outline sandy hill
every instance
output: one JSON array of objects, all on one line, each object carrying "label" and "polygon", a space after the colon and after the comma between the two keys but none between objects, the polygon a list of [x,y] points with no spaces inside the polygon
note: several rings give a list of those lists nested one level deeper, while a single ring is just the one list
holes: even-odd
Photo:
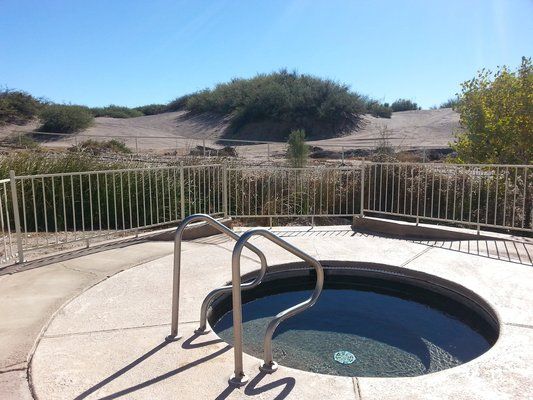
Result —
[{"label": "sandy hill", "polygon": [[[178,111],[169,113],[125,119],[105,118],[96,118],[94,126],[81,133],[77,134],[79,141],[84,140],[84,134],[103,138],[116,137],[123,139],[132,147],[132,137],[143,137],[137,141],[138,149],[164,149],[178,145],[190,147],[193,142],[205,139],[209,145],[222,136],[229,123],[228,119],[217,115],[191,115],[185,111]],[[366,140],[379,137],[382,130],[386,129],[394,145],[407,148],[414,147],[437,148],[447,147],[459,127],[459,115],[450,109],[439,109],[437,110],[427,110],[409,111],[393,113],[392,118],[388,119],[363,116],[363,128],[345,136],[311,142],[319,146],[335,145],[352,147],[373,147],[373,142]],[[73,142],[73,138],[51,141],[50,146],[59,147],[70,146]],[[29,131],[36,128],[36,123],[25,127],[3,128],[4,134],[15,131]],[[161,139],[169,136],[176,139]]]}]

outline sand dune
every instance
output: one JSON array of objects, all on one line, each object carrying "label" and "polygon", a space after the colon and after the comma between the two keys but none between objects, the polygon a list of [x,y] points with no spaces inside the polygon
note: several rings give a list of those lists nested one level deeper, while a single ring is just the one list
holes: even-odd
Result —
[{"label": "sand dune", "polygon": [[[171,149],[187,149],[204,143],[208,146],[221,147],[215,143],[223,134],[229,123],[228,118],[206,114],[192,116],[183,111],[126,119],[104,118],[96,118],[94,126],[81,133],[57,140],[48,141],[46,145],[52,147],[65,147],[86,139],[88,135],[98,138],[118,138],[131,147],[140,150],[161,151]],[[441,109],[437,110],[424,110],[393,113],[392,118],[388,119],[363,116],[363,128],[346,136],[329,139],[313,141],[313,145],[324,147],[370,148],[375,146],[375,142],[371,140],[380,137],[380,131],[387,130],[393,144],[401,148],[440,148],[447,147],[459,127],[459,115],[450,109]],[[254,151],[263,152],[263,146],[243,146],[242,150],[250,151],[255,147]],[[270,146],[273,151],[284,144]],[[25,130],[36,129],[33,124]]]}]

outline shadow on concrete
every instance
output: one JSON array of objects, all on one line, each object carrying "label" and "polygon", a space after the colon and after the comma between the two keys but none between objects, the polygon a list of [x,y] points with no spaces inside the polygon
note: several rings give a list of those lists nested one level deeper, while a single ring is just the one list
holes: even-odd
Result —
[{"label": "shadow on concrete", "polygon": [[412,241],[412,242],[435,248],[439,248],[460,253],[473,255],[485,258],[508,262],[522,265],[533,266],[533,244],[526,243],[512,240],[470,240],[466,241]]},{"label": "shadow on concrete", "polygon": [[204,337],[204,335],[194,333],[191,337],[185,340],[182,344],[182,348],[187,349],[193,349],[207,346],[223,342],[221,338],[217,339],[205,341],[198,343],[191,343],[195,340],[199,338]]},{"label": "shadow on concrete", "polygon": [[[281,400],[287,398],[295,386],[296,382],[295,378],[291,377],[287,377],[259,386],[258,385],[267,374],[265,372],[261,372],[253,378],[246,386],[243,393],[248,396],[256,396],[283,386],[283,388],[277,396],[272,399],[276,400]],[[236,388],[229,385],[220,395],[215,398],[215,400],[226,400]]]},{"label": "shadow on concrete", "polygon": [[27,261],[22,264],[17,264],[6,266],[0,269],[0,275],[12,274],[46,266],[56,263],[65,261],[114,249],[124,248],[129,246],[152,241],[148,238],[128,238],[107,243],[97,244],[90,247],[79,248],[74,250],[69,250],[59,253],[50,255],[40,259]]},{"label": "shadow on concrete", "polygon": [[85,391],[76,397],[75,396],[75,400],[84,399],[101,388],[118,378],[141,363],[161,350],[171,342],[163,342],[161,343],[126,366],[103,380]]},{"label": "shadow on concrete", "polygon": [[[228,345],[211,354],[155,377],[130,387],[100,398],[101,399],[113,399],[121,397],[162,381],[217,357],[230,350],[232,346]],[[75,400],[85,399],[90,395],[108,384],[126,373],[168,345],[171,342],[163,342],[132,362],[126,366],[85,391],[76,397]],[[197,345],[197,347],[206,346],[207,341],[202,344]],[[190,343],[194,338],[194,336],[185,341]],[[182,348],[188,348],[184,341]]]}]

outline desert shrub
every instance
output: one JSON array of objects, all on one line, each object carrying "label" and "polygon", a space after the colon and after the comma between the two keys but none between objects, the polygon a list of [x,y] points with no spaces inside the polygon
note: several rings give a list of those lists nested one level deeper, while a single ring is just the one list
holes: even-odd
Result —
[{"label": "desert shrub", "polygon": [[457,97],[453,98],[451,98],[441,104],[440,104],[439,108],[441,109],[446,108],[451,108],[455,110],[459,103],[459,98]]},{"label": "desert shrub", "polygon": [[521,66],[515,72],[511,72],[507,67],[502,67],[494,73],[487,70],[481,70],[476,77],[463,83],[457,110],[460,114],[460,122],[464,131],[457,135],[457,142],[452,146],[458,154],[458,160],[466,162],[530,164],[533,160],[533,67],[530,58],[523,57]]},{"label": "desert shrub", "polygon": [[6,89],[1,91],[0,92],[0,125],[7,124],[24,124],[35,118],[43,106],[42,102],[25,92]]},{"label": "desert shrub", "polygon": [[167,112],[167,105],[161,104],[150,104],[148,105],[142,106],[134,108],[135,111],[138,111],[144,115],[154,115],[163,113]]},{"label": "desert shrub", "polygon": [[106,141],[99,141],[90,139],[81,143],[76,146],[72,146],[69,150],[75,152],[83,152],[88,153],[94,155],[98,155],[106,153],[111,153],[128,154],[132,153],[131,149],[127,147],[124,143],[118,140],[114,139]]},{"label": "desert shrub", "polygon": [[166,111],[170,112],[174,111],[178,111],[186,109],[188,100],[192,97],[196,95],[194,94],[187,94],[189,95],[184,95],[177,98],[173,100],[166,105]]},{"label": "desert shrub", "polygon": [[392,109],[388,106],[384,104],[382,104],[375,100],[371,100],[367,102],[366,107],[366,111],[373,116],[379,118],[390,118],[392,114]]},{"label": "desert shrub", "polygon": [[181,104],[185,100],[185,108],[195,113],[213,112],[231,116],[230,133],[236,133],[247,124],[266,121],[273,123],[269,134],[280,139],[287,139],[288,133],[293,130],[304,129],[310,137],[331,136],[354,128],[358,125],[360,114],[365,111],[362,97],[350,91],[348,86],[331,81],[293,72],[283,70],[276,73],[258,75],[250,79],[234,79],[227,83],[219,84],[213,89],[204,90],[191,95],[186,99],[181,98],[172,103]]},{"label": "desert shrub", "polygon": [[122,118],[129,118],[143,116],[144,114],[139,110],[121,106],[114,105],[110,105],[105,107],[101,107],[91,108],[91,111],[95,117],[101,117]]},{"label": "desert shrub", "polygon": [[391,104],[391,108],[393,112],[407,111],[412,110],[418,110],[419,108],[416,102],[411,101],[413,100],[405,99],[398,99]]},{"label": "desert shrub", "polygon": [[297,168],[304,167],[307,163],[309,156],[309,146],[305,142],[305,131],[301,130],[295,130],[290,133],[288,140],[287,159],[290,165]]},{"label": "desert shrub", "polygon": [[57,105],[55,104],[46,106],[40,114],[42,125],[39,130],[43,132],[66,133],[73,133],[81,131],[91,126],[93,122],[94,118],[89,108],[84,106],[70,105]]},{"label": "desert shrub", "polygon": [[386,126],[381,126],[378,130],[378,139],[374,150],[372,156],[373,161],[384,162],[389,162],[396,161],[395,156],[395,150],[393,146],[390,141],[390,138],[393,132]]},{"label": "desert shrub", "polygon": [[0,177],[9,177],[9,170],[14,170],[16,175],[24,175],[77,172],[113,169],[128,168],[132,164],[123,162],[107,162],[99,160],[87,154],[66,152],[62,153],[38,153],[31,151],[21,151],[17,152],[13,152],[1,158],[0,159]]},{"label": "desert shrub", "polygon": [[17,148],[30,149],[36,150],[40,148],[40,143],[34,139],[32,134],[23,133],[11,135],[5,143],[13,147]]}]

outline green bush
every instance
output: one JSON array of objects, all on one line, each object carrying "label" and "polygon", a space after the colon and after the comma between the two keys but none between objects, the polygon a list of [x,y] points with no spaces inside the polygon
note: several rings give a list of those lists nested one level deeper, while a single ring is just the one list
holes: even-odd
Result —
[{"label": "green bush", "polygon": [[414,102],[408,99],[398,99],[391,104],[391,108],[393,112],[407,111],[412,110],[418,110],[419,108],[416,102]]},{"label": "green bush", "polygon": [[503,67],[493,74],[487,70],[480,71],[476,77],[463,83],[460,100],[456,108],[460,115],[460,122],[464,131],[457,135],[457,142],[452,146],[457,153],[459,162],[529,164],[533,162],[533,66],[530,58],[523,57],[521,65],[515,72],[511,72],[507,67]]},{"label": "green bush", "polygon": [[366,107],[366,111],[373,116],[379,118],[391,118],[392,113],[392,109],[386,104],[382,104],[375,100],[371,100],[367,102]]},{"label": "green bush", "polygon": [[288,140],[287,158],[291,166],[299,168],[304,167],[307,163],[309,155],[309,146],[305,142],[305,132],[302,130],[295,130],[290,133]]},{"label": "green bush", "polygon": [[43,123],[39,130],[43,132],[64,133],[73,133],[81,131],[91,126],[93,122],[94,118],[88,107],[72,105],[49,105],[41,112],[40,117]]},{"label": "green bush", "polygon": [[43,106],[42,102],[25,92],[6,89],[1,91],[0,92],[0,125],[9,124],[24,124],[35,118]]},{"label": "green bush", "polygon": [[134,108],[135,111],[139,111],[140,112],[144,115],[154,115],[163,113],[167,112],[167,105],[161,104],[151,104],[147,105]]},{"label": "green bush", "polygon": [[108,105],[110,106],[92,108],[90,109],[94,117],[100,117],[123,118],[129,118],[143,116],[144,114],[140,111],[136,109],[132,109],[127,107],[114,105]]},{"label": "green bush", "polygon": [[[213,112],[231,116],[230,133],[236,133],[248,123],[269,122],[273,123],[269,135],[282,139],[286,139],[289,131],[303,128],[311,137],[332,136],[352,129],[356,127],[364,110],[364,102],[362,97],[350,91],[348,87],[329,80],[320,79],[312,76],[283,70],[276,73],[258,75],[250,79],[234,79],[227,83],[219,84],[213,89],[200,91],[186,98],[185,108],[195,113]],[[183,97],[172,102],[179,105],[183,102]]]},{"label": "green bush", "polygon": [[187,95],[181,96],[168,103],[166,107],[166,111],[169,112],[178,111],[186,109],[188,100],[192,97],[196,95],[194,94],[191,94]]},{"label": "green bush", "polygon": [[447,108],[451,108],[455,110],[457,107],[459,103],[459,98],[457,97],[453,98],[451,98],[444,102],[439,106],[440,109]]}]

